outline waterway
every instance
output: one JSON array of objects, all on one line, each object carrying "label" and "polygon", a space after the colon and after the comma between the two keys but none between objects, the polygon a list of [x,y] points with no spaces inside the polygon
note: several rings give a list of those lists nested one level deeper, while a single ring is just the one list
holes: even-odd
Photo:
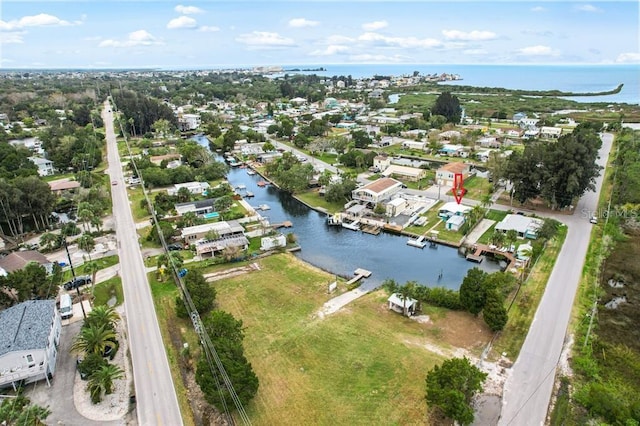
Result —
[{"label": "waterway", "polygon": [[[256,184],[264,178],[246,173],[250,169],[232,168],[227,176],[231,186],[246,185],[246,190],[238,191],[243,194],[247,191],[254,193],[254,197],[246,199],[250,205],[257,207],[263,204],[270,206],[269,210],[258,212],[273,224],[289,221],[293,224],[292,229],[281,228],[283,233],[293,232],[302,249],[294,254],[302,260],[336,275],[352,277],[356,268],[362,268],[372,272],[372,276],[366,280],[365,287],[371,287],[377,285],[387,279],[393,279],[400,284],[412,280],[426,286],[442,286],[457,290],[469,269],[477,266],[489,272],[500,270],[498,264],[487,259],[480,264],[469,262],[453,248],[439,245],[434,248],[428,246],[422,249],[406,245],[407,237],[383,233],[373,235],[326,224],[326,215],[311,209],[285,192],[271,185],[260,187]],[[202,137],[194,137],[202,144],[208,147],[208,141]]]}]

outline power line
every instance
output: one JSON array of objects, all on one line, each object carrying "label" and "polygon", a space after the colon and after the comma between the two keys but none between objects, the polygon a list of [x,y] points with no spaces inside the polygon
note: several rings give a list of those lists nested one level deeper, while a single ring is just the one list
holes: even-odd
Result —
[{"label": "power line", "polygon": [[[219,356],[200,318],[199,314],[183,281],[176,264],[168,249],[166,241],[147,191],[144,185],[144,179],[132,154],[128,139],[118,113],[115,115],[124,139],[125,145],[135,172],[138,177],[147,206],[151,214],[153,224],[158,234],[161,243],[179,288],[183,296],[184,303],[195,330],[198,335],[217,388],[220,395],[225,414],[231,425],[235,424],[228,408],[222,385],[223,383],[231,398],[240,417],[245,425],[251,425],[251,422],[238,396]],[[117,112],[117,107],[110,93],[113,112]]]}]

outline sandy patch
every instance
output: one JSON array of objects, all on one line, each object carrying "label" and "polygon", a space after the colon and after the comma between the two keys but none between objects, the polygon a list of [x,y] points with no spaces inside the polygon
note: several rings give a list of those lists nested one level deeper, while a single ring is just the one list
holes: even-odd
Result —
[{"label": "sandy patch", "polygon": [[132,385],[132,374],[130,362],[126,355],[128,352],[128,343],[126,332],[124,310],[123,305],[115,309],[121,317],[121,321],[117,324],[118,341],[120,346],[114,358],[111,363],[118,366],[124,370],[123,378],[114,381],[113,393],[109,395],[105,395],[100,403],[96,404],[92,404],[87,387],[88,381],[82,380],[79,373],[76,371],[73,394],[75,407],[80,414],[89,419],[97,421],[111,421],[122,419],[129,409],[129,396]]}]

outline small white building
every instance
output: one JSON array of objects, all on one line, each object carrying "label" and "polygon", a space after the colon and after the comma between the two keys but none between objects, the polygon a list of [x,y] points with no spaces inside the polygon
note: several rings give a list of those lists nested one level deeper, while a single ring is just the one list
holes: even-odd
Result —
[{"label": "small white building", "polygon": [[406,140],[402,142],[402,147],[406,149],[423,150],[425,149],[426,145],[426,143],[417,141]]},{"label": "small white building", "polygon": [[59,344],[61,329],[61,319],[54,300],[30,300],[8,308],[0,312],[0,371],[0,388],[11,385],[16,386],[19,382],[28,383],[44,379],[49,380],[55,372],[57,356],[57,348]]},{"label": "small white building", "polygon": [[386,204],[386,215],[390,217],[395,217],[402,213],[407,207],[407,201],[403,198],[399,197],[391,200]]},{"label": "small white building", "polygon": [[219,238],[223,238],[237,235],[244,236],[244,228],[236,221],[225,222],[226,221],[214,222],[182,228],[181,235],[185,243],[189,244],[193,244],[197,241],[206,238],[208,234],[213,234]]},{"label": "small white building", "polygon": [[388,299],[388,308],[403,315],[406,309],[407,316],[411,316],[415,313],[418,303],[416,299],[408,298],[403,298],[399,293],[393,293]]},{"label": "small white building", "polygon": [[179,116],[178,119],[180,129],[184,131],[195,130],[199,128],[201,124],[201,118],[199,114],[182,114],[182,116]]},{"label": "small white building", "polygon": [[503,220],[496,224],[495,230],[505,233],[511,230],[515,230],[520,238],[536,239],[538,230],[541,228],[544,223],[542,219],[534,218],[521,215],[507,214]]},{"label": "small white building", "polygon": [[453,215],[446,220],[445,227],[448,230],[455,231],[459,231],[466,221],[465,216],[461,215]]},{"label": "small white building", "polygon": [[284,234],[280,234],[276,236],[270,236],[261,238],[261,245],[260,249],[264,251],[286,246],[286,238]]},{"label": "small white building", "polygon": [[453,216],[461,216],[466,214],[472,208],[467,206],[453,202],[448,202],[443,205],[439,210],[438,216],[444,219],[447,219]]},{"label": "small white building", "polygon": [[198,195],[205,195],[210,188],[209,182],[185,182],[187,183],[174,184],[174,187],[167,190],[168,195],[176,195],[181,188],[187,188],[191,194]]},{"label": "small white building", "polygon": [[545,138],[551,138],[555,139],[559,138],[562,134],[562,128],[558,127],[557,127],[544,126],[540,128],[540,137]]}]

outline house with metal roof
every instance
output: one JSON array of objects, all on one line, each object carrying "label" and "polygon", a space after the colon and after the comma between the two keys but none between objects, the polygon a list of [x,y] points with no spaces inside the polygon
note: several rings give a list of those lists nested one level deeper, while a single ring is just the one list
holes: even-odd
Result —
[{"label": "house with metal roof", "polygon": [[385,177],[376,180],[360,188],[355,189],[352,193],[352,199],[355,200],[367,203],[376,204],[391,199],[391,197],[402,189],[402,182],[399,181],[392,178]]},{"label": "house with metal roof", "polygon": [[520,215],[508,214],[502,221],[496,224],[495,230],[505,233],[511,230],[515,230],[518,234],[519,237],[523,238],[536,239],[538,231],[542,226],[544,222],[540,219]]},{"label": "house with metal roof", "polygon": [[0,377],[0,388],[10,386],[16,387],[21,383],[29,383],[40,380],[46,379],[48,384],[55,371],[57,356],[57,348],[60,340],[61,324],[61,319],[54,300],[30,300],[8,308],[0,312]]}]

